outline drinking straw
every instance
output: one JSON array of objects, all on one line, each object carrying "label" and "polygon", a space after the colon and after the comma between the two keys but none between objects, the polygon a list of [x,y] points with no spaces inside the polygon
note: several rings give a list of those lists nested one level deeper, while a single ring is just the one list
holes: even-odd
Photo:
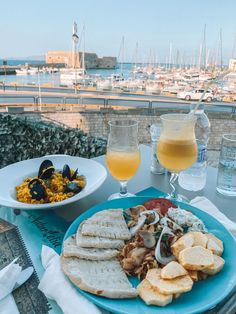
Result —
[{"label": "drinking straw", "polygon": [[226,70],[226,71],[221,72],[221,74],[220,74],[214,79],[208,82],[208,84],[206,86],[202,95],[196,104],[192,111],[189,112],[189,114],[193,114],[193,116],[196,112],[198,108],[202,102],[205,95],[208,89],[213,83],[217,82],[217,80],[221,79],[226,75],[231,72],[230,70]]}]

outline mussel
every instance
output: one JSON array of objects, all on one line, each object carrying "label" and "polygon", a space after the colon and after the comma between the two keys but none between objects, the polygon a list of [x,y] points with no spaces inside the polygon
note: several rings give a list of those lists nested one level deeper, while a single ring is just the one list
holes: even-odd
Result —
[{"label": "mussel", "polygon": [[54,167],[52,162],[49,160],[45,160],[41,163],[38,173],[38,178],[43,179],[43,180],[51,178],[51,177],[55,171],[55,167]]},{"label": "mussel", "polygon": [[78,169],[75,170],[73,174],[74,175],[71,175],[71,171],[70,167],[66,164],[65,164],[62,171],[62,176],[63,178],[67,178],[70,181],[72,181],[76,179],[78,173]]},{"label": "mussel", "polygon": [[82,189],[77,182],[70,182],[68,183],[67,184],[65,190],[65,192],[70,193],[68,192],[73,192],[75,194],[79,193]]},{"label": "mussel", "polygon": [[32,199],[38,200],[38,201],[42,199],[46,199],[47,197],[46,189],[45,188],[42,183],[39,179],[35,178],[29,182],[28,186]]}]

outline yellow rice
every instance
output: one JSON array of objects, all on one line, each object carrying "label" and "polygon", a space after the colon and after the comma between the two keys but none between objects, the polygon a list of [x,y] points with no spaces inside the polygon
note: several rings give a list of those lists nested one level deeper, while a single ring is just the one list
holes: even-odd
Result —
[{"label": "yellow rice", "polygon": [[[27,178],[18,186],[16,186],[16,194],[17,200],[24,203],[35,204],[53,203],[62,201],[75,195],[76,194],[72,192],[66,193],[64,191],[65,187],[70,181],[66,178],[62,178],[62,173],[56,172],[52,175],[52,177],[46,181],[50,184],[46,184],[44,180],[39,179],[44,187],[45,187],[47,196],[47,199],[36,200],[31,197],[30,191],[28,187],[29,183],[33,178]],[[86,183],[84,176],[76,176],[78,177],[72,181],[75,182],[83,189]],[[73,176],[74,171],[72,169],[71,172]]]}]

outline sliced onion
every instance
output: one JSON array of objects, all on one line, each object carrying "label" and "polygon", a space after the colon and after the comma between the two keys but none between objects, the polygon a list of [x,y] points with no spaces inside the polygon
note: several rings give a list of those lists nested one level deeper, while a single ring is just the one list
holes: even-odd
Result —
[{"label": "sliced onion", "polygon": [[163,257],[161,254],[161,241],[164,234],[174,235],[172,231],[169,227],[164,226],[163,230],[162,231],[156,246],[155,251],[155,257],[158,262],[164,265],[165,265],[174,260],[175,260],[174,254],[168,257]]},{"label": "sliced onion", "polygon": [[138,220],[137,224],[129,229],[132,237],[142,228],[145,223],[146,219],[146,216],[142,215],[144,216],[140,216]]},{"label": "sliced onion", "polygon": [[154,247],[156,243],[156,239],[152,232],[144,231],[140,231],[139,234],[143,240],[144,246],[147,248],[152,248]]},{"label": "sliced onion", "polygon": [[155,224],[160,220],[160,216],[159,215],[156,211],[152,210],[147,210],[142,212],[141,211],[140,216],[144,216],[142,215],[146,216],[146,214],[149,215],[150,215],[150,214],[155,216],[155,218],[153,222],[149,223],[149,225],[151,225]]}]

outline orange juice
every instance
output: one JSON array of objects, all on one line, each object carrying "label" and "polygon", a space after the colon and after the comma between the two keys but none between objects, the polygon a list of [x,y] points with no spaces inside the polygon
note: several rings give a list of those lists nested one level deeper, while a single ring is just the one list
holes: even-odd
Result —
[{"label": "orange juice", "polygon": [[196,161],[197,155],[197,147],[195,141],[190,139],[173,140],[169,139],[160,139],[158,144],[157,151],[158,159],[163,166],[169,170],[173,172],[179,172],[184,170],[188,168]]},{"label": "orange juice", "polygon": [[110,173],[114,178],[120,181],[125,181],[130,179],[134,176],[138,169],[140,164],[140,154],[138,150],[129,152],[123,151],[119,151],[107,150],[106,159],[106,163]]}]

